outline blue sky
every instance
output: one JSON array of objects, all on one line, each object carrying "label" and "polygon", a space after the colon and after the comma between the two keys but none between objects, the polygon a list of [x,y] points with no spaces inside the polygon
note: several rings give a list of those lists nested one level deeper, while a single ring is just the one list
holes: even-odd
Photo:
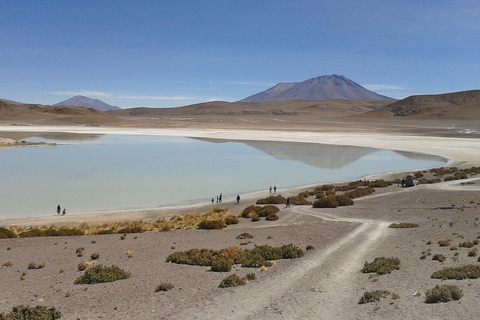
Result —
[{"label": "blue sky", "polygon": [[239,1],[220,0],[216,1],[130,1],[46,1],[1,1],[0,6],[0,98],[30,103],[53,104],[79,94],[125,108],[138,107],[173,107],[214,100],[235,101],[264,90],[280,82],[296,82],[323,75],[334,74],[344,75],[371,90],[397,99],[416,94],[433,94],[476,89],[480,89],[480,1],[429,0],[421,1],[350,0]]}]

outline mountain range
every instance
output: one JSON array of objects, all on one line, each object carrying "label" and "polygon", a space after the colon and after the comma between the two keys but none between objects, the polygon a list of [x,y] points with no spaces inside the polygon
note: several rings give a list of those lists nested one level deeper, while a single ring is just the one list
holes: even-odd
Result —
[{"label": "mountain range", "polygon": [[321,76],[300,82],[280,83],[264,91],[240,100],[240,102],[282,101],[291,100],[332,100],[336,99],[359,100],[380,100],[393,99],[388,97],[378,94],[365,88],[353,81],[341,75],[334,75],[329,75]]},{"label": "mountain range", "polygon": [[100,100],[88,98],[80,95],[78,95],[71,98],[53,105],[54,106],[71,106],[84,107],[91,108],[96,110],[103,111],[119,110],[122,109],[116,106],[112,106]]}]

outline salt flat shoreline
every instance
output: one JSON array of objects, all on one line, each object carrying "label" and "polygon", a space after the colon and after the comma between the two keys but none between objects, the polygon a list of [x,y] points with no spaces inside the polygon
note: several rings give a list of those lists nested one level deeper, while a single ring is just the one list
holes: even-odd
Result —
[{"label": "salt flat shoreline", "polygon": [[[144,232],[122,238],[117,234],[74,237],[14,238],[1,240],[3,263],[10,261],[14,266],[0,268],[5,290],[0,292],[0,312],[8,312],[17,305],[56,307],[65,319],[262,319],[436,319],[474,319],[480,317],[478,297],[480,282],[476,279],[442,281],[430,278],[432,273],[443,268],[479,263],[458,243],[479,238],[480,177],[470,174],[468,179],[421,185],[411,188],[402,188],[395,185],[377,189],[373,195],[355,199],[354,206],[332,208],[292,205],[291,209],[280,205],[279,219],[275,221],[240,219],[239,223],[220,230],[177,230],[169,232]],[[24,131],[156,135],[226,139],[304,142],[359,146],[435,155],[449,160],[446,165],[467,168],[480,165],[480,139],[450,138],[386,133],[314,132],[268,130],[138,129],[134,128],[9,126],[0,127],[0,131]],[[243,276],[253,272],[257,278],[244,286],[232,288],[218,288],[219,282],[229,274],[218,272],[209,272],[203,267],[182,265],[166,262],[167,256],[174,252],[199,248],[220,249],[234,246],[251,249],[258,245],[282,246],[289,243],[304,249],[310,245],[315,248],[306,252],[303,258],[291,260],[279,260],[265,271],[237,266],[230,272]],[[28,226],[43,225],[68,226],[138,220],[146,221],[178,214],[207,211],[218,205],[235,213],[270,193],[266,190],[243,196],[240,205],[229,199],[221,204],[199,204],[144,210],[83,215],[52,216],[51,219],[8,221],[10,225]],[[99,253],[98,264],[119,266],[132,274],[132,278],[107,284],[75,285],[74,281],[81,273],[76,266],[94,252]],[[457,284],[464,294],[462,300],[431,305],[424,302],[425,293],[440,283]],[[361,272],[364,262],[390,256],[400,258],[401,268],[387,275],[375,276]],[[359,299],[366,291],[387,290],[400,298],[386,297],[374,303],[358,304]],[[416,223],[419,227],[410,229],[390,229],[389,224],[396,222]],[[399,171],[370,176],[370,180],[381,178],[390,180],[403,176]],[[168,292],[155,292],[155,287],[162,282],[172,283],[176,288]],[[309,186],[276,190],[283,195],[297,194]],[[438,239],[451,239],[455,250],[437,245]],[[235,237],[246,231],[254,238],[244,244]],[[41,270],[26,270],[31,262],[45,265]],[[435,254],[443,254],[447,259],[443,262],[432,260]],[[75,252],[77,248],[85,248],[85,257],[79,257]],[[134,252],[131,259],[126,256],[126,252]],[[430,251],[432,256],[420,257]]]},{"label": "salt flat shoreline", "polygon": [[[443,159],[447,162],[445,166],[474,166],[480,164],[480,139],[402,135],[383,133],[335,133],[291,131],[265,130],[186,129],[139,128],[109,127],[50,126],[0,126],[0,138],[2,131],[17,132],[56,132],[82,134],[99,134],[177,136],[182,137],[233,140],[269,141],[327,144],[375,148],[432,155]],[[77,225],[83,223],[95,224],[137,220],[150,221],[160,217],[168,218],[179,213],[188,213],[208,210],[213,206],[218,206],[218,203],[204,202],[134,210],[92,212],[75,214],[59,217],[55,215],[48,217],[20,219],[1,219],[2,223],[8,226],[63,225]],[[265,197],[265,192],[260,191],[242,195],[242,203],[254,203],[257,198]],[[292,195],[315,185],[293,187],[277,191]],[[396,172],[373,174],[367,177],[370,179],[378,179]],[[220,205],[225,206],[234,204],[234,199],[227,199]]]}]

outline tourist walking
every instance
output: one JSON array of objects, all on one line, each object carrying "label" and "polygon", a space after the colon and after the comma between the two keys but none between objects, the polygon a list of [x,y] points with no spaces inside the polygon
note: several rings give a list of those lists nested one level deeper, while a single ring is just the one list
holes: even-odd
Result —
[{"label": "tourist walking", "polygon": [[237,200],[237,204],[238,204],[240,200],[240,196],[238,194],[236,200]]},{"label": "tourist walking", "polygon": [[274,194],[276,194],[277,187],[275,185],[273,189],[274,190]]},{"label": "tourist walking", "polygon": [[286,204],[286,208],[290,208],[290,199],[291,198],[287,197]]}]

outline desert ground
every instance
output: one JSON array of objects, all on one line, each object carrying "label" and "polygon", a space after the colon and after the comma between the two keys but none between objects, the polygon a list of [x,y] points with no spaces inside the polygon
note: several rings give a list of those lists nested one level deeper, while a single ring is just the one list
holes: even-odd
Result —
[{"label": "desert ground", "polygon": [[[372,195],[356,199],[353,206],[326,209],[309,206],[280,206],[279,220],[254,222],[241,218],[239,223],[220,230],[182,230],[128,234],[123,241],[120,234],[60,237],[0,239],[0,264],[9,261],[14,265],[1,268],[0,312],[10,312],[15,305],[45,306],[60,309],[63,319],[453,319],[480,318],[480,281],[476,279],[458,280],[439,280],[430,278],[432,273],[446,267],[457,267],[469,264],[479,265],[478,256],[469,255],[470,249],[459,246],[462,241],[473,241],[480,236],[480,176],[470,175],[466,179],[419,185],[411,188],[403,188],[396,185],[377,189]],[[306,142],[363,146],[431,154],[448,159],[447,167],[469,168],[480,165],[480,139],[466,130],[474,130],[468,120],[450,127],[444,122],[437,122],[429,126],[424,122],[373,126],[371,121],[341,123],[333,121],[319,129],[314,122],[305,127],[295,121],[256,122],[241,128],[237,120],[230,126],[225,120],[218,126],[192,121],[185,125],[151,123],[147,125],[89,126],[72,125],[40,126],[36,123],[21,126],[3,123],[1,131],[27,131],[174,135],[191,137]],[[265,244],[273,246],[292,244],[304,250],[305,255],[297,259],[279,260],[265,271],[235,265],[231,272],[211,272],[205,267],[167,263],[166,258],[170,253],[196,248],[220,249],[235,246],[248,249]],[[153,221],[157,218],[195,212],[205,212],[218,205],[200,203],[190,207],[181,206],[145,211],[63,217],[62,224],[71,226],[133,220]],[[79,263],[87,261],[93,252],[100,254],[96,264],[116,265],[130,272],[131,278],[110,283],[89,285],[75,285],[74,280],[83,273],[76,268]],[[455,302],[425,304],[425,292],[440,284],[456,284],[463,292],[463,297]],[[375,276],[361,271],[366,261],[372,262],[377,257],[395,257],[400,259],[400,268],[389,274]],[[235,214],[258,199],[270,195],[267,191],[243,196],[240,204],[228,200],[220,205]],[[243,276],[255,272],[256,279],[243,286],[218,288],[222,279],[233,273]],[[379,301],[363,304],[357,304],[363,293],[375,290],[387,290],[392,293]],[[35,221],[3,221],[3,226],[59,225],[58,219]],[[391,180],[405,176],[406,172],[393,172],[364,178]],[[313,190],[314,186],[277,190],[282,196],[293,196],[304,190]],[[402,222],[417,223],[418,228],[392,229],[388,225]],[[173,283],[174,289],[164,292],[155,292],[155,287],[164,282]],[[253,236],[248,244],[235,238],[245,231]],[[30,262],[45,265],[40,269],[26,269]],[[451,246],[439,246],[438,241],[451,239]],[[437,253],[447,258],[442,262],[431,259]],[[76,248],[84,247],[84,257],[77,257]],[[424,175],[430,179],[434,175],[426,169]]]}]

